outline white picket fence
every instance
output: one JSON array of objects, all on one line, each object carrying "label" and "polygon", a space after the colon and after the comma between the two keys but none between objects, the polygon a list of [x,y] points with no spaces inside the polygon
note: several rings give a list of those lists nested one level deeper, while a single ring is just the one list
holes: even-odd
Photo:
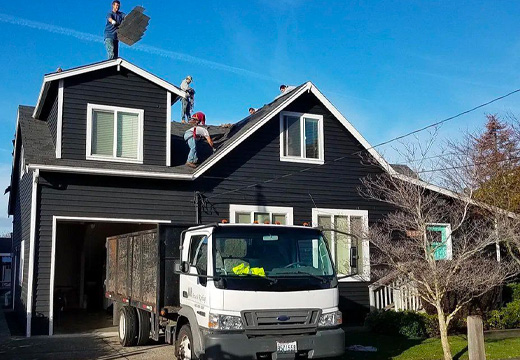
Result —
[{"label": "white picket fence", "polygon": [[372,284],[369,287],[370,306],[372,310],[389,310],[400,311],[404,310],[419,311],[423,309],[420,297],[417,294],[416,288],[411,281],[398,278],[394,276],[387,276]]}]

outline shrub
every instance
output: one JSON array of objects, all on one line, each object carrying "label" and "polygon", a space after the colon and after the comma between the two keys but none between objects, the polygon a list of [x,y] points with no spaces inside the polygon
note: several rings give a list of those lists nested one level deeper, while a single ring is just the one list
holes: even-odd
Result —
[{"label": "shrub", "polygon": [[[365,320],[365,324],[372,332],[390,335],[399,334],[409,338],[419,338],[436,337],[440,336],[438,320],[437,315],[431,315],[424,313],[419,313],[408,311],[400,311],[398,312],[380,310],[369,313]],[[450,323],[448,330],[449,334],[458,333],[463,333],[466,329],[466,324],[461,318],[455,318]]]},{"label": "shrub", "polygon": [[365,325],[373,332],[383,334],[392,335],[399,334],[409,338],[426,338],[428,334],[427,333],[423,314],[407,311],[397,312],[380,310],[368,314],[365,320]]},{"label": "shrub", "polygon": [[[490,329],[505,329],[520,328],[520,298],[507,304],[503,307],[497,310],[494,310],[489,313],[487,321],[487,324]],[[520,287],[517,288],[520,289]]]}]

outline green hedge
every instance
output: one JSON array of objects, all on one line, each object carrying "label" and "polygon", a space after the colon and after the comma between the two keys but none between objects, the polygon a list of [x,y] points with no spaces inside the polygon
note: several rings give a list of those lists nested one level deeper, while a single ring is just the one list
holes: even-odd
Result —
[{"label": "green hedge", "polygon": [[486,323],[488,329],[507,329],[520,328],[520,284],[516,283],[514,284],[508,284],[504,289],[504,299],[509,302],[502,308],[489,312],[486,317],[487,318]]},{"label": "green hedge", "polygon": [[[438,337],[440,334],[437,316],[423,313],[419,313],[408,311],[398,311],[400,312],[378,310],[368,314],[365,320],[365,325],[373,332],[383,334],[392,335],[399,334],[408,338],[419,338]],[[451,322],[448,331],[451,333],[459,333],[465,331],[465,323],[457,319]]]}]

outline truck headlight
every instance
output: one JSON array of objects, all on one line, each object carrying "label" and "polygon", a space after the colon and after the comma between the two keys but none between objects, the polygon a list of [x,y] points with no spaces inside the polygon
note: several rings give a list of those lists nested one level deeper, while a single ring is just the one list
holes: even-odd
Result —
[{"label": "truck headlight", "polygon": [[341,311],[330,312],[332,313],[323,314],[321,315],[318,322],[318,327],[330,327],[337,326],[342,324],[342,315]]},{"label": "truck headlight", "polygon": [[243,326],[241,317],[237,316],[217,314],[209,313],[208,328],[218,330],[242,330]]}]

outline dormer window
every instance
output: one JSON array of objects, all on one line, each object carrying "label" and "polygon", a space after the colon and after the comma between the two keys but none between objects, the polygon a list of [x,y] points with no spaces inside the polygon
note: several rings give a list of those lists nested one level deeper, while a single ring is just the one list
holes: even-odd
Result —
[{"label": "dormer window", "polygon": [[280,160],[285,161],[324,164],[324,160],[323,121],[323,116],[319,115],[289,112],[282,112],[280,116],[280,131],[281,135],[280,144]]},{"label": "dormer window", "polygon": [[138,109],[118,107],[102,105],[87,104],[87,135],[86,158],[92,160],[124,162],[139,163],[143,163],[143,128],[144,110]]}]

